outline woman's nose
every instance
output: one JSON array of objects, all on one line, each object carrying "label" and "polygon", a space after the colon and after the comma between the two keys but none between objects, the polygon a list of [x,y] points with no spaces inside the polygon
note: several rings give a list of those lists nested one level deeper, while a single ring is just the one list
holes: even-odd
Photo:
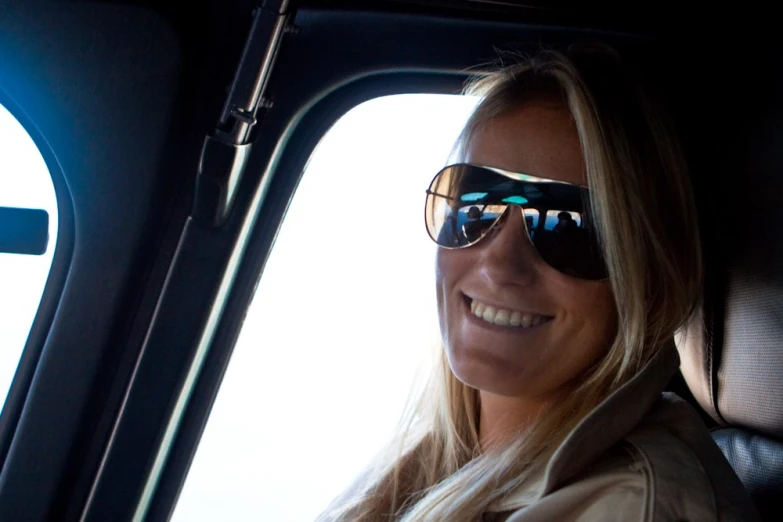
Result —
[{"label": "woman's nose", "polygon": [[537,255],[529,237],[522,209],[516,206],[509,206],[490,232],[490,236],[484,239],[482,251],[482,267],[488,274],[498,278],[506,279],[511,278],[518,284],[528,284],[534,279]]}]

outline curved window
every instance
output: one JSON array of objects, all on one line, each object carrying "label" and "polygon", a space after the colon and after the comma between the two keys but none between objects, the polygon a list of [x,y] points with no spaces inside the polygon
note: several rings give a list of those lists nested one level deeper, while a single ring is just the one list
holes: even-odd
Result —
[{"label": "curved window", "polygon": [[0,105],[0,410],[4,403],[39,305],[51,266],[58,227],[56,196],[50,173],[42,156],[30,135],[6,108]]},{"label": "curved window", "polygon": [[173,522],[221,520],[313,520],[373,457],[396,426],[418,369],[429,360],[430,348],[439,342],[434,280],[434,245],[428,237],[424,222],[425,191],[434,175],[443,167],[476,100],[456,95],[410,94],[377,98],[361,104],[343,116],[322,139],[311,158],[295,194],[259,284],[173,516]]}]

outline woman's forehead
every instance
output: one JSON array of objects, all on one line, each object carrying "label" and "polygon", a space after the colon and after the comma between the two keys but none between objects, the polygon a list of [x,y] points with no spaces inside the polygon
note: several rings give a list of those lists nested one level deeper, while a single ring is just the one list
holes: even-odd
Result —
[{"label": "woman's forehead", "polygon": [[465,161],[469,163],[484,165],[580,185],[586,185],[583,159],[577,131],[570,115],[562,105],[550,102],[531,102],[508,114],[495,117],[480,126],[467,145]]}]

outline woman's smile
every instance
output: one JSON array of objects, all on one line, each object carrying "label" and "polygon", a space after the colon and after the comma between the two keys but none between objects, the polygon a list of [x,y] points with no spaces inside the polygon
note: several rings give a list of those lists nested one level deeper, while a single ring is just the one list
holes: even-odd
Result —
[{"label": "woman's smile", "polygon": [[468,319],[473,323],[483,327],[488,327],[516,333],[526,333],[544,326],[555,318],[551,316],[532,312],[516,310],[511,307],[487,303],[481,300],[473,298],[463,294],[465,305],[465,309]]}]

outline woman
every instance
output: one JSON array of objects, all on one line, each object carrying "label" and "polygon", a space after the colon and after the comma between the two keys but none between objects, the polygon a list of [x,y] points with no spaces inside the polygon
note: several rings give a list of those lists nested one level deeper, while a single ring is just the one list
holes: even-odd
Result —
[{"label": "woman", "polygon": [[[661,392],[680,364],[671,337],[694,311],[700,294],[701,268],[696,213],[685,167],[672,133],[613,53],[585,48],[567,55],[547,51],[477,80],[468,90],[483,97],[459,140],[459,162],[440,171],[427,190],[426,217],[428,233],[438,245],[436,283],[443,346],[442,362],[393,446],[322,517],[327,520],[535,521],[680,520],[756,521],[758,514],[696,413],[677,397]],[[570,221],[567,232],[557,227],[559,221]]]}]

